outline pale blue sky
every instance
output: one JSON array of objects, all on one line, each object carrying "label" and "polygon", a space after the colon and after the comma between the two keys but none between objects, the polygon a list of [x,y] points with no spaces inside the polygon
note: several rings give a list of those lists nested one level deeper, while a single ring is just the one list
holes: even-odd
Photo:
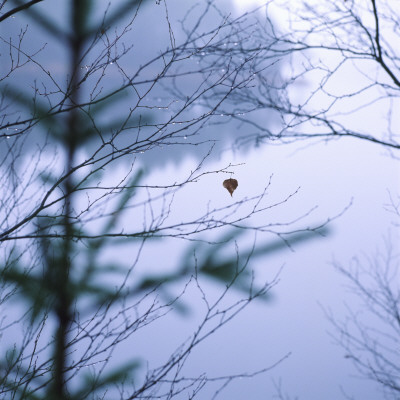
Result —
[{"label": "pale blue sky", "polygon": [[[242,164],[235,168],[233,177],[240,183],[232,198],[221,185],[226,176],[221,174],[209,175],[183,189],[175,199],[176,218],[189,218],[210,206],[217,207],[260,193],[273,173],[273,183],[267,197],[273,201],[301,187],[300,192],[291,202],[263,217],[276,221],[294,218],[317,206],[317,210],[304,220],[304,225],[312,225],[339,214],[352,200],[353,204],[340,218],[331,223],[331,236],[295,246],[294,251],[287,249],[278,253],[254,259],[251,263],[259,280],[270,280],[283,265],[280,281],[272,290],[273,300],[269,303],[255,302],[193,355],[187,369],[194,374],[206,372],[209,376],[252,371],[274,363],[288,352],[293,353],[290,357],[270,372],[252,379],[238,381],[227,388],[221,399],[271,399],[275,392],[272,382],[282,380],[283,390],[293,397],[298,396],[300,400],[336,400],[342,398],[340,386],[356,399],[373,400],[381,398],[374,385],[352,377],[356,372],[349,361],[345,359],[343,350],[333,344],[328,332],[331,328],[320,306],[330,308],[341,320],[345,315],[344,302],[357,305],[344,287],[344,281],[329,263],[335,258],[345,265],[354,255],[372,251],[383,243],[383,237],[391,229],[392,217],[383,209],[388,200],[388,191],[398,194],[400,170],[398,161],[388,156],[381,147],[351,139],[319,144],[304,148],[304,142],[281,146],[267,145],[242,151],[218,151],[228,147],[237,133],[233,127],[225,127],[217,132],[222,134],[222,143],[206,163],[206,170],[217,170],[231,163]],[[175,314],[157,322],[145,335],[136,337],[136,342],[124,345],[114,355],[117,361],[130,354],[138,354],[152,362],[161,362],[180,341],[187,338],[202,311],[194,290],[186,297],[189,304],[193,302],[193,313],[186,317]],[[137,163],[148,171],[147,182],[170,182],[185,177],[207,150],[207,146],[185,148],[183,152],[174,153],[161,148],[154,156],[138,155]],[[148,21],[162,20],[163,7],[147,6],[132,32],[134,63],[138,64],[165,44],[166,25],[156,23],[144,33]],[[144,248],[136,273],[156,272],[160,268],[174,269],[188,243],[180,241],[166,240]],[[244,2],[224,0],[218,4],[233,14],[245,11]],[[184,1],[168,1],[171,20],[182,14]],[[63,74],[63,61],[58,58],[50,58],[52,50],[42,60]],[[382,125],[378,115],[359,122],[373,129]],[[135,253],[132,249],[126,248],[108,257],[127,259]],[[249,235],[238,240],[239,251],[247,248],[253,237]],[[61,24],[65,17],[64,11],[56,6],[51,13]],[[32,46],[44,38],[32,27],[33,35],[27,39]],[[256,243],[267,243],[276,239],[273,235],[259,234]],[[204,285],[212,294],[221,289],[211,281]],[[109,68],[109,82],[112,87],[115,71]],[[113,173],[123,173],[127,166],[121,165]],[[17,18],[9,22],[10,27],[21,22]],[[208,128],[208,134],[212,137],[214,128]],[[28,82],[34,76],[25,76]]]}]

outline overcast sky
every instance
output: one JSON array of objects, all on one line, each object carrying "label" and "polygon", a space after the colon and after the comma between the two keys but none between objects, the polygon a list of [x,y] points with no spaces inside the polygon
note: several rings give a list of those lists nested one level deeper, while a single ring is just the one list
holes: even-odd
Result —
[{"label": "overcast sky", "polygon": [[[294,202],[271,216],[274,220],[306,211],[315,206],[319,208],[308,221],[316,222],[337,215],[352,201],[352,205],[346,213],[331,224],[331,235],[272,255],[255,259],[251,264],[260,276],[270,279],[284,265],[279,284],[273,290],[273,303],[255,303],[229,326],[213,338],[203,350],[193,354],[192,369],[196,372],[207,372],[210,376],[254,370],[273,363],[288,352],[292,353],[288,359],[269,373],[248,381],[242,380],[229,387],[222,397],[228,399],[241,399],[247,397],[255,399],[270,398],[275,393],[272,381],[282,380],[282,387],[292,398],[336,400],[343,397],[341,388],[357,399],[377,399],[381,396],[374,385],[356,377],[357,373],[345,356],[344,351],[334,344],[328,332],[333,331],[321,308],[330,308],[339,320],[345,318],[345,302],[358,306],[356,301],[346,289],[343,280],[330,263],[335,259],[346,265],[352,257],[373,252],[384,244],[384,237],[391,229],[392,217],[383,209],[388,200],[388,191],[398,193],[399,163],[390,158],[382,149],[371,144],[349,139],[326,144],[322,143],[307,147],[302,143],[285,146],[266,146],[246,151],[227,152],[207,166],[211,169],[217,169],[231,162],[244,164],[235,170],[235,177],[240,183],[234,194],[235,201],[258,192],[271,174],[274,174],[271,196],[286,193],[300,186],[300,193]],[[193,208],[205,208],[209,202],[217,207],[232,201],[222,186],[222,177],[211,176],[197,184],[188,186],[177,200],[183,213],[188,212]],[[155,182],[172,176],[176,178],[195,165],[195,160],[187,158],[178,163],[170,162],[167,168],[154,170],[149,179]],[[184,331],[187,321],[177,316],[171,318],[175,323],[159,322],[170,341],[164,339],[155,352],[159,355]],[[182,244],[177,243],[172,247],[167,243],[160,245],[161,254],[169,254],[169,265],[173,266]],[[231,6],[232,13],[247,11],[242,1],[234,1]],[[143,256],[144,265],[154,264],[153,253],[149,247]],[[382,123],[374,117],[368,122],[373,130]],[[259,235],[258,243],[271,241],[275,238]],[[349,83],[343,80],[343,89]]]},{"label": "overcast sky", "polygon": [[[388,193],[398,193],[400,172],[398,161],[390,158],[380,146],[351,139],[305,146],[304,142],[278,146],[248,147],[244,150],[226,151],[238,133],[228,126],[222,129],[220,144],[211,158],[207,160],[207,170],[217,170],[231,163],[239,164],[233,176],[240,183],[232,199],[222,185],[223,175],[209,175],[195,184],[188,185],[176,197],[175,206],[183,219],[193,215],[193,210],[204,211],[210,206],[217,207],[260,193],[272,174],[272,184],[268,194],[272,200],[286,195],[300,187],[299,193],[294,200],[263,218],[278,220],[303,214],[313,207],[319,207],[303,222],[307,225],[320,222],[340,214],[351,202],[351,206],[341,217],[330,223],[330,235],[252,260],[251,266],[256,271],[258,280],[271,280],[282,267],[279,283],[272,289],[272,299],[269,303],[255,302],[229,325],[193,354],[187,370],[195,375],[205,372],[210,376],[253,371],[275,362],[290,351],[290,357],[268,373],[248,380],[239,380],[226,389],[223,399],[270,399],[275,393],[273,382],[281,381],[283,390],[294,398],[313,400],[336,400],[342,398],[341,387],[356,399],[373,400],[381,398],[376,386],[356,377],[357,373],[341,348],[336,346],[329,334],[332,329],[323,312],[323,308],[330,308],[339,320],[346,317],[345,302],[357,306],[357,302],[344,286],[345,281],[331,265],[334,259],[345,265],[355,256],[372,253],[383,245],[385,237],[391,230],[394,242],[398,237],[393,228],[393,218],[383,207],[389,201]],[[178,314],[172,314],[156,323],[154,329],[147,332],[145,336],[136,338],[140,355],[152,362],[162,361],[190,332],[201,312],[200,300],[194,294],[186,300],[193,304],[192,313],[184,317]],[[200,146],[178,153],[161,149],[154,155],[138,157],[136,162],[148,171],[147,179],[148,183],[177,181],[194,168],[208,149]],[[174,268],[187,247],[187,242],[167,240],[144,248],[138,272],[156,271],[163,262],[162,268]],[[131,35],[141,35],[134,48],[135,62],[145,59],[158,46],[162,47],[164,24],[153,24],[152,29],[142,34],[148,21],[162,18],[162,11],[148,5]],[[220,6],[234,15],[258,5],[259,1],[220,1]],[[171,19],[180,17],[188,1],[168,1]],[[248,248],[254,236],[250,233],[238,241],[239,250]],[[257,235],[257,244],[268,243],[276,240],[274,235]],[[378,113],[366,122],[372,129],[382,125]],[[64,11],[57,6],[52,12],[57,20],[62,24]],[[211,294],[220,288],[211,281],[206,285]],[[129,248],[109,257],[129,257]],[[60,63],[60,75],[63,71],[61,59],[50,59],[50,63]],[[113,356],[123,358],[125,351],[123,347]],[[120,165],[114,173],[123,173],[126,166]],[[277,13],[277,24],[285,25]],[[114,71],[110,68],[110,85]],[[341,81],[344,89],[349,82]],[[210,127],[207,134],[214,136]]]},{"label": "overcast sky", "polygon": [[[382,149],[371,144],[350,139],[326,144],[321,143],[307,148],[301,143],[285,146],[265,146],[245,152],[224,153],[221,159],[210,165],[211,170],[231,162],[244,164],[236,169],[234,177],[240,182],[234,194],[236,200],[256,193],[271,174],[274,174],[271,196],[301,187],[300,194],[294,202],[271,217],[277,219],[291,213],[306,211],[317,204],[318,209],[311,220],[316,221],[336,215],[352,201],[350,209],[331,225],[331,236],[296,246],[293,252],[289,250],[254,260],[251,265],[262,276],[268,279],[284,264],[279,284],[273,289],[274,301],[269,304],[256,303],[213,339],[203,352],[193,356],[199,362],[193,366],[193,370],[217,375],[255,370],[275,361],[288,352],[292,353],[290,357],[270,373],[247,381],[240,381],[228,388],[223,397],[227,399],[258,398],[270,398],[274,392],[272,381],[282,380],[282,388],[293,398],[317,400],[321,399],[334,400],[344,397],[341,390],[357,399],[375,399],[382,398],[376,386],[356,377],[357,373],[340,347],[336,346],[328,333],[333,330],[323,313],[322,307],[330,308],[339,320],[345,318],[346,312],[344,304],[348,302],[357,306],[357,300],[344,288],[345,281],[332,267],[331,262],[335,259],[346,265],[353,257],[362,254],[371,254],[384,246],[385,235],[391,230],[396,244],[396,236],[392,229],[392,217],[383,209],[388,200],[388,191],[398,194],[399,170],[398,161],[391,159]],[[182,204],[204,208],[209,201],[219,206],[231,200],[221,185],[222,178],[214,176],[187,188]],[[177,176],[195,164],[189,158],[179,165],[170,164],[168,170],[154,171],[154,181],[165,176]],[[238,0],[232,3],[232,13],[247,11],[244,2]],[[370,125],[371,129],[377,128],[383,123],[375,116],[368,121],[359,121]],[[342,81],[344,90],[355,77],[350,74],[348,82]],[[274,238],[258,236],[259,243]],[[170,249],[171,261],[173,265],[174,251]],[[175,338],[176,332],[170,331],[171,336]],[[151,252],[147,258],[151,264]]]}]

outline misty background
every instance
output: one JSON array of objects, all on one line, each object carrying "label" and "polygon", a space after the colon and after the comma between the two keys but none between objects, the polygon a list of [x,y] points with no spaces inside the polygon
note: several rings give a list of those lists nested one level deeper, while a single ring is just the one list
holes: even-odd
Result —
[{"label": "misty background", "polygon": [[[213,208],[217,208],[257,195],[271,181],[265,197],[271,204],[297,190],[297,194],[281,207],[271,209],[260,222],[291,221],[305,214],[293,227],[313,226],[332,219],[323,235],[287,247],[273,232],[255,233],[249,230],[236,237],[221,252],[218,246],[211,250],[188,241],[168,238],[148,243],[140,254],[141,260],[135,270],[137,276],[174,270],[182,263],[187,252],[193,251],[200,258],[213,250],[217,259],[232,258],[237,250],[245,252],[255,243],[259,246],[276,244],[280,250],[256,256],[249,261],[257,282],[272,281],[278,274],[278,280],[266,301],[256,300],[235,319],[194,351],[187,366],[187,375],[227,376],[245,371],[249,374],[289,356],[267,373],[234,381],[223,392],[223,399],[274,398],[278,386],[291,398],[336,400],[344,397],[344,393],[356,399],[382,399],[378,386],[361,378],[341,347],[335,343],[334,330],[325,313],[331,311],[337,320],[346,319],[348,306],[356,309],[360,306],[358,298],[347,288],[345,279],[333,266],[334,260],[345,266],[355,257],[367,259],[384,247],[389,238],[396,248],[399,239],[393,216],[386,210],[391,196],[399,193],[400,168],[398,160],[379,146],[349,138],[334,141],[312,140],[281,144],[274,142],[257,144],[253,139],[241,145],[239,138],[251,136],[254,132],[250,126],[228,116],[236,105],[230,105],[221,116],[221,124],[211,122],[198,131],[182,132],[176,143],[136,155],[133,165],[143,168],[147,185],[170,184],[185,179],[189,171],[193,171],[212,148],[212,153],[205,161],[208,170],[217,171],[231,164],[230,174],[211,174],[185,186],[175,197],[172,218],[178,221]],[[153,366],[163,360],[189,335],[202,311],[200,294],[191,288],[183,297],[188,306],[187,313],[171,313],[155,322],[151,329],[136,336],[135,342],[122,345],[113,355],[112,363],[138,356]],[[170,34],[165,18],[165,6],[147,0],[123,42],[135,44],[121,67],[127,71],[145,63],[169,44]],[[3,36],[12,35],[29,23],[29,35],[26,39],[33,50],[47,41],[49,47],[41,53],[41,59],[58,78],[65,74],[67,62],[63,53],[51,45],[53,39],[30,22],[17,16],[1,27]],[[150,96],[159,104],[159,109],[144,110],[143,116],[153,122],[167,119],[176,102],[181,102],[186,93],[193,91],[200,78],[188,76],[187,81],[181,80],[174,99],[171,95],[171,88],[159,85]],[[183,38],[181,21],[186,16],[188,23],[196,18],[203,5],[190,1],[168,1],[168,16],[176,42]],[[234,18],[261,5],[258,1],[225,0],[216,2],[221,13],[215,11],[203,21],[203,30],[211,29],[227,13]],[[63,25],[67,17],[64,2],[44,2],[40,7],[52,16],[57,24]],[[137,248],[123,245],[104,254],[105,259],[126,261],[135,258]],[[380,130],[383,124],[379,107],[374,114],[364,115],[352,123],[368,126],[371,131]],[[264,110],[248,118],[278,130],[280,122],[275,112]],[[110,88],[123,78],[112,58],[106,72]],[[130,107],[124,96],[114,106],[112,115],[104,115],[104,120],[117,118]],[[25,71],[12,83],[24,89],[31,85],[37,71],[33,68],[29,76]],[[231,176],[240,182],[232,198],[222,185],[223,180]],[[345,92],[358,76],[350,74],[337,84],[337,90]],[[210,296],[218,296],[219,285],[211,279],[204,282]],[[132,166],[121,161],[112,173],[122,177]],[[285,73],[276,65],[270,67],[271,80],[280,80]],[[285,13],[275,12],[274,23],[285,30]],[[301,99],[312,84],[306,78],[296,94]],[[218,234],[205,232],[201,238],[207,241],[217,240]],[[248,17],[263,20],[263,8]],[[202,398],[210,398],[215,388],[209,387]],[[34,143],[44,139],[39,134],[29,139]],[[187,68],[201,59],[187,60]],[[151,65],[143,78],[153,73]],[[240,299],[241,292],[229,295]],[[130,225],[128,216],[122,224]],[[104,7],[99,5],[99,18]],[[132,212],[132,221],[139,217]],[[8,66],[1,64],[2,73]],[[89,153],[92,144],[87,142]]]}]

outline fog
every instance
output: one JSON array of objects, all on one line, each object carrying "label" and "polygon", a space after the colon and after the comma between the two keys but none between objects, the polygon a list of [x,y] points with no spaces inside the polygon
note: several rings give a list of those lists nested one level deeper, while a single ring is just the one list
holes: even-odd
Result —
[{"label": "fog", "polygon": [[[379,145],[351,138],[330,141],[308,139],[284,143],[250,140],[241,146],[237,139],[250,137],[256,131],[250,125],[228,116],[240,105],[228,104],[220,115],[221,123],[214,119],[200,128],[194,127],[177,133],[170,145],[144,149],[127,162],[121,162],[103,179],[123,178],[130,168],[144,169],[144,184],[151,186],[167,185],[182,181],[202,163],[206,171],[217,171],[187,184],[174,195],[170,221],[183,221],[258,195],[267,187],[263,200],[267,206],[288,198],[280,207],[273,207],[253,220],[255,225],[273,224],[269,231],[259,232],[249,229],[236,236],[222,248],[202,242],[215,242],[230,231],[229,227],[195,236],[200,242],[168,238],[146,243],[130,279],[174,271],[185,261],[194,268],[195,253],[200,261],[211,251],[219,261],[247,253],[255,243],[256,247],[269,246],[273,249],[254,256],[249,262],[249,268],[254,271],[255,283],[274,282],[266,299],[256,299],[228,324],[193,351],[185,369],[186,377],[206,374],[209,378],[252,373],[270,366],[270,370],[252,377],[243,377],[230,383],[218,397],[222,399],[261,399],[278,397],[279,388],[291,399],[337,400],[345,397],[368,400],[383,398],[377,385],[362,378],[343,349],[335,341],[337,333],[325,314],[330,312],[338,322],[348,317],[348,308],[361,309],[359,298],[349,289],[347,280],[333,266],[334,261],[346,267],[354,257],[372,257],[375,252],[383,251],[390,235],[393,246],[397,247],[398,237],[393,214],[387,211],[390,196],[399,194],[400,167],[398,161]],[[121,344],[111,357],[111,366],[138,357],[151,367],[163,362],[196,328],[204,312],[202,295],[195,285],[190,285],[181,300],[187,312],[174,311],[159,319],[132,340]],[[128,74],[169,46],[170,32],[165,17],[165,7],[148,0],[123,42],[134,44],[129,54],[118,66],[114,63],[106,68],[105,92],[121,82],[121,68]],[[199,74],[179,80],[180,87],[173,91],[166,80],[153,88],[148,97],[157,108],[146,109],[144,104],[143,117],[155,124],[162,124],[179,109],[186,96],[191,96],[202,82]],[[49,68],[61,82],[67,70],[65,54],[51,46],[51,37],[36,28],[34,22],[17,17],[9,21],[3,36],[12,35],[28,22],[30,31],[26,45],[33,49],[44,41],[50,43],[41,54],[41,62]],[[234,18],[260,5],[257,1],[224,1],[217,2],[221,14],[213,10],[200,28],[206,31],[214,27],[226,12]],[[168,1],[168,16],[176,43],[184,38],[180,22],[195,2]],[[103,255],[104,259],[129,264],[139,255],[138,245],[132,244],[110,247]],[[354,126],[362,126],[373,131],[382,129],[381,109],[377,107],[375,114],[367,113],[347,117]],[[292,231],[324,225],[325,229],[321,235],[314,234],[299,242],[285,243],[278,234],[288,227]],[[122,117],[130,107],[135,94],[129,93],[110,107],[109,113],[102,116],[104,122]],[[251,114],[248,108],[248,119],[277,130],[281,122],[273,109]],[[64,7],[44,1],[40,6],[61,25],[67,16]],[[28,87],[36,78],[37,70],[33,68],[30,75],[22,71],[12,83],[17,87]],[[223,286],[215,280],[203,278],[204,291],[212,298],[218,296]],[[336,90],[345,92],[358,78],[354,71],[335,83]],[[142,218],[132,209],[119,223],[125,229]],[[230,176],[238,180],[238,187],[231,197],[221,183]],[[45,139],[39,130],[29,138],[25,157],[29,160],[32,144]],[[314,84],[307,77],[294,95],[300,100]],[[89,140],[77,159],[84,159],[95,149],[96,143]],[[285,79],[279,64],[270,67],[270,73],[276,80]],[[159,60],[143,71],[143,80],[152,75],[163,61]],[[201,398],[211,398],[221,383],[216,382],[202,393]],[[180,115],[174,124],[189,118],[197,111],[195,107]],[[285,26],[284,14],[274,13],[276,26]],[[227,297],[233,302],[238,301],[244,294],[238,289]],[[173,294],[182,290],[181,282],[175,282],[170,289]],[[122,147],[132,139],[126,133],[117,144]],[[199,59],[193,57],[184,63],[189,70]],[[188,17],[188,24],[199,15],[195,8]],[[136,202],[146,201],[147,193],[137,194]],[[253,15],[263,20],[265,10],[261,9]],[[110,277],[110,286],[119,280],[115,277]],[[205,105],[199,101],[198,108],[202,113]],[[3,63],[1,73],[9,67]]]}]

